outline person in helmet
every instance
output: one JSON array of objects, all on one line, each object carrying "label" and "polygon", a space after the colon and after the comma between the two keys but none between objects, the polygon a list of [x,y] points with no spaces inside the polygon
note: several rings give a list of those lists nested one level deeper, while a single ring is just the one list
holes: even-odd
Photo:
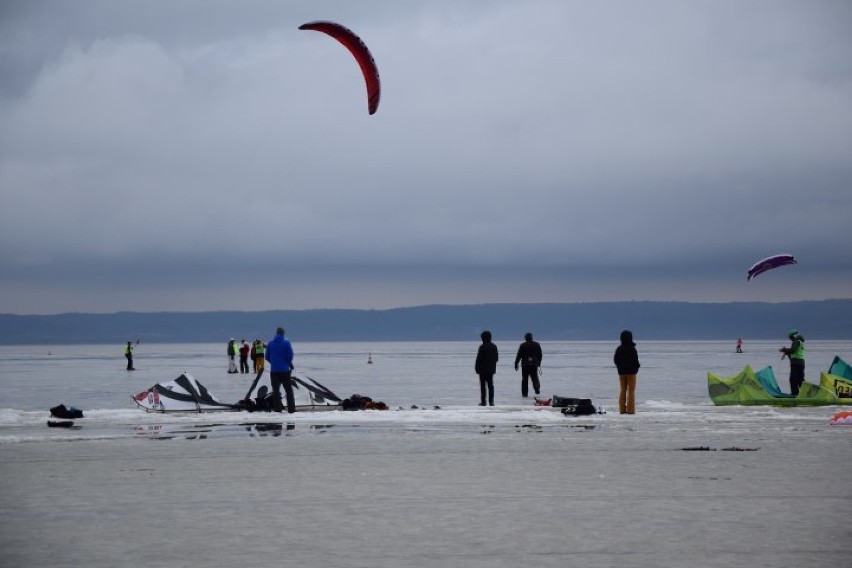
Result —
[{"label": "person in helmet", "polygon": [[791,394],[797,395],[805,377],[805,356],[804,337],[795,329],[788,330],[788,337],[791,341],[790,347],[783,347],[778,350],[782,353],[782,359],[787,356],[790,361],[790,373],[789,378]]},{"label": "person in helmet", "polygon": [[525,341],[519,346],[514,363],[514,368],[517,372],[520,366],[522,375],[521,392],[522,396],[526,398],[528,395],[528,385],[530,378],[534,391],[537,396],[540,392],[539,371],[542,359],[542,352],[540,344],[533,340],[533,333],[527,332],[524,337]]}]

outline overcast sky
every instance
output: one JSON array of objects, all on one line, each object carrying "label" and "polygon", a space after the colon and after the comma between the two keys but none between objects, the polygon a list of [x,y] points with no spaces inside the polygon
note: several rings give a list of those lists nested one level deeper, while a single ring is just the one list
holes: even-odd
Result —
[{"label": "overcast sky", "polygon": [[[844,1],[462,1],[246,1],[0,0],[0,312],[32,314],[75,312],[378,308],[430,304],[631,300],[778,301],[852,297],[852,3]],[[329,36],[297,27],[312,20],[334,20],[354,30],[370,48],[381,73],[382,99],[376,115],[368,115],[364,82],[353,56]],[[800,262],[745,281],[750,264],[775,253],[793,253]]]}]

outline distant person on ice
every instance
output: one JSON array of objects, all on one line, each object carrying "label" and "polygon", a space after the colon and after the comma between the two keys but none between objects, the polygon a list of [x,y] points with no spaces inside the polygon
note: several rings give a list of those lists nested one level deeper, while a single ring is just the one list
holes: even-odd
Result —
[{"label": "distant person on ice", "polygon": [[614,363],[617,369],[620,384],[619,409],[619,414],[635,414],[635,388],[640,365],[636,345],[633,341],[632,331],[623,330],[620,335],[620,344],[614,354]]},{"label": "distant person on ice", "polygon": [[127,360],[127,365],[126,370],[135,370],[133,363],[133,345],[129,340],[126,345],[125,352],[125,356]]},{"label": "distant person on ice", "polygon": [[294,368],[293,364],[294,354],[291,343],[284,336],[285,332],[282,327],[278,327],[274,338],[266,345],[265,358],[270,364],[270,375],[273,392],[273,403],[275,412],[282,412],[282,406],[280,390],[282,385],[285,390],[287,413],[295,413],[294,396],[291,381],[291,372]]},{"label": "distant person on ice", "polygon": [[743,352],[742,348],[743,342],[741,338],[739,338],[736,343],[736,353],[743,353]]},{"label": "distant person on ice", "polygon": [[528,382],[531,378],[533,388],[536,395],[540,394],[539,370],[542,360],[542,352],[540,344],[533,340],[533,333],[527,332],[524,337],[525,341],[520,344],[514,363],[514,368],[517,372],[520,366],[522,375],[521,392],[522,396],[526,398],[528,395]]},{"label": "distant person on ice", "polygon": [[255,372],[261,372],[264,370],[265,362],[265,346],[263,342],[259,339],[255,341],[255,362],[256,366],[255,368]]},{"label": "distant person on ice", "polygon": [[782,359],[787,356],[790,361],[790,373],[789,378],[791,394],[797,395],[804,380],[805,376],[805,356],[804,337],[795,329],[788,330],[788,338],[792,341],[789,348],[782,347],[778,350],[782,353]]},{"label": "distant person on ice", "polygon": [[241,373],[249,373],[248,360],[249,353],[251,348],[244,338],[239,348],[240,370]]},{"label": "distant person on ice", "polygon": [[235,359],[237,353],[237,349],[234,338],[230,338],[228,342],[226,350],[228,358],[228,373],[231,374],[238,373],[236,364]]},{"label": "distant person on ice", "polygon": [[492,336],[490,332],[486,330],[481,333],[482,344],[479,347],[475,363],[475,371],[479,376],[480,381],[481,399],[480,406],[486,406],[486,394],[489,406],[494,406],[494,392],[493,377],[496,372],[496,366],[499,358],[497,346],[492,341]]}]

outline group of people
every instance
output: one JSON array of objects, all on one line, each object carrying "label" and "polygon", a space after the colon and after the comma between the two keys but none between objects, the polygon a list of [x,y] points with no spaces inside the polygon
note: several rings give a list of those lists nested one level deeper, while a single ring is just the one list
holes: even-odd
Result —
[{"label": "group of people", "polygon": [[[270,363],[270,377],[273,398],[272,402],[273,410],[281,412],[285,407],[288,413],[295,413],[295,401],[291,378],[293,367],[294,353],[291,342],[285,337],[285,330],[281,327],[277,327],[275,336],[266,344],[258,339],[250,347],[244,339],[238,351],[241,368],[245,367],[247,373],[249,357],[253,361],[255,372],[259,373],[265,369],[265,361]],[[234,340],[230,339],[228,346],[229,359],[233,360],[234,351],[233,346]],[[282,387],[284,392],[284,401],[281,393]]]},{"label": "group of people", "polygon": [[[620,336],[620,343],[614,354],[614,361],[620,381],[619,410],[620,414],[635,414],[635,391],[637,375],[640,367],[636,345],[631,331],[623,330]],[[514,362],[515,371],[521,370],[521,393],[524,398],[528,397],[528,389],[530,382],[536,395],[540,393],[540,375],[543,356],[540,344],[533,340],[533,333],[527,332],[517,351]],[[482,343],[479,347],[475,362],[475,371],[480,381],[480,406],[494,406],[494,385],[493,380],[499,358],[498,347],[493,343],[491,332],[486,330],[481,333]]]},{"label": "group of people", "polygon": [[[258,373],[264,369],[264,357],[266,345],[260,339],[256,339],[250,346],[245,339],[242,339],[238,347],[233,337],[227,343],[228,369],[228,374],[243,373],[249,373],[249,368],[248,361],[251,360],[252,364],[252,373]],[[237,366],[237,358],[239,361],[239,370]]]},{"label": "group of people", "polygon": [[[640,367],[638,354],[631,330],[623,330],[620,335],[620,343],[614,352],[613,360],[619,379],[620,387],[618,405],[620,414],[635,414],[635,393],[637,378]],[[499,357],[497,346],[493,343],[491,331],[482,331],[481,336],[482,343],[478,349],[475,365],[475,371],[480,380],[480,406],[494,405],[494,387],[493,380]],[[535,394],[539,394],[540,390],[539,378],[542,355],[540,343],[534,341],[532,333],[526,333],[524,342],[519,346],[514,363],[515,370],[522,369],[521,393],[523,397],[528,397],[528,382],[531,381]],[[790,384],[791,394],[797,395],[804,381],[805,371],[805,355],[804,338],[795,328],[788,331],[791,346],[779,348],[783,358],[788,357],[790,361]],[[737,352],[742,353],[742,339],[737,341]]]},{"label": "group of people", "polygon": [[[492,341],[491,332],[486,330],[481,333],[482,343],[478,350],[475,365],[475,371],[480,380],[480,406],[494,406],[494,388],[493,379],[499,357],[498,347]],[[529,386],[531,382],[535,394],[540,394],[540,383],[539,376],[543,356],[540,344],[533,340],[533,334],[528,332],[524,337],[524,341],[518,348],[514,363],[515,371],[521,370],[522,379],[521,386],[522,397],[528,397]]]},{"label": "group of people", "polygon": [[[274,337],[267,345],[258,339],[250,346],[244,339],[238,349],[233,338],[228,341],[229,373],[236,372],[235,358],[239,356],[241,373],[248,373],[248,359],[251,358],[255,372],[263,371],[266,360],[270,363],[270,375],[274,399],[279,402],[278,408],[283,409],[284,405],[280,392],[283,387],[287,413],[296,412],[291,379],[293,369],[294,351],[282,327],[278,327]],[[635,392],[640,363],[632,332],[624,329],[620,335],[620,342],[612,358],[619,378],[620,389],[618,403],[620,414],[635,414]],[[533,333],[527,332],[517,351],[514,361],[514,369],[521,372],[521,395],[528,398],[530,382],[536,395],[540,393],[540,376],[543,357],[541,345],[533,339]],[[475,362],[475,370],[480,382],[480,406],[494,406],[494,379],[500,354],[488,330],[481,332],[481,344],[478,349]],[[787,333],[792,345],[778,349],[783,356],[790,359],[790,385],[792,394],[797,395],[804,380],[805,362],[804,337],[794,328]],[[132,357],[133,345],[128,340],[125,353],[128,363],[127,370],[134,370]]]}]

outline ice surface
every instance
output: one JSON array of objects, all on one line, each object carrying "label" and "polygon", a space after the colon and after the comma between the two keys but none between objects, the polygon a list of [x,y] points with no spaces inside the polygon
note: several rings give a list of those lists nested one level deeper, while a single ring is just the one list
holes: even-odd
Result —
[{"label": "ice surface", "polygon": [[[292,415],[233,413],[159,416],[135,409],[130,395],[187,371],[223,400],[239,399],[251,377],[227,375],[222,346],[139,346],[135,373],[124,372],[121,345],[114,347],[0,348],[0,479],[0,547],[7,566],[303,566],[307,567],[730,566],[815,567],[848,565],[851,530],[846,520],[852,501],[847,482],[852,461],[852,427],[829,426],[827,419],[841,408],[714,407],[706,395],[706,371],[730,376],[748,363],[755,367],[774,364],[779,377],[787,377],[773,344],[748,344],[744,355],[733,354],[733,343],[638,343],[641,361],[636,416],[613,414],[617,385],[609,343],[546,343],[542,394],[587,397],[611,410],[607,414],[572,418],[520,398],[520,377],[510,367],[516,345],[502,344],[495,408],[478,408],[478,383],[472,368],[477,343],[295,344],[297,368],[345,397],[358,392],[389,403],[390,411],[299,413]],[[812,343],[808,352],[809,381],[838,354],[850,361],[851,342]],[[60,403],[81,408],[86,415],[71,429],[47,428],[48,408]]]},{"label": "ice surface", "polygon": [[[222,402],[235,402],[244,397],[254,375],[228,375],[223,345],[138,345],[135,353],[136,372],[124,371],[123,346],[0,347],[0,444],[24,441],[125,437],[137,437],[140,431],[167,431],[172,424],[203,429],[214,424],[238,425],[287,421],[293,424],[333,425],[384,426],[458,426],[534,424],[543,427],[558,427],[570,420],[553,409],[534,407],[532,400],[520,397],[520,375],[511,368],[517,344],[498,343],[502,357],[495,380],[496,408],[478,408],[479,385],[472,368],[478,342],[356,343],[325,343],[295,344],[297,371],[321,382],[343,397],[358,393],[386,402],[391,410],[384,412],[311,413],[285,417],[255,413],[222,413],[184,416],[145,414],[131,401],[131,395],[186,372],[192,374]],[[626,418],[612,412],[616,405],[618,381],[612,364],[613,342],[542,342],[545,355],[542,378],[542,394],[590,398],[609,413],[583,420],[607,428],[678,428],[687,422],[691,428],[721,428],[749,430],[756,424],[781,429],[825,415],[825,409],[786,409],[713,406],[707,394],[706,372],[711,371],[722,376],[737,374],[747,363],[757,368],[773,364],[783,387],[788,363],[779,359],[776,343],[746,343],[746,354],[735,354],[733,342],[637,342],[642,365],[637,388],[638,415]],[[850,359],[852,342],[809,342],[807,378],[815,383],[837,353]],[[86,417],[69,430],[46,429],[49,408],[61,403],[83,409]],[[234,428],[213,428],[208,434],[234,435]]]}]

